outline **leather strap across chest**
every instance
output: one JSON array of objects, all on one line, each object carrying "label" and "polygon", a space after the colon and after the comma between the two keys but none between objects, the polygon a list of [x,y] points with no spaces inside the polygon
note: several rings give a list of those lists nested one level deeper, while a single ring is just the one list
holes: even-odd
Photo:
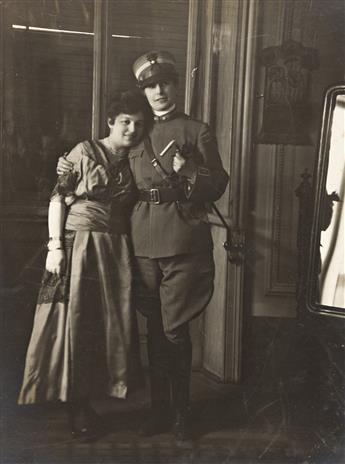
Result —
[{"label": "leather strap across chest", "polygon": [[144,138],[144,144],[146,152],[147,153],[151,163],[155,170],[170,186],[175,187],[175,186],[172,181],[172,175],[167,173],[161,165],[159,161],[156,157],[154,153],[151,141],[149,137]]},{"label": "leather strap across chest", "polygon": [[161,165],[155,155],[152,146],[151,141],[148,137],[144,139],[144,144],[146,152],[149,158],[152,165],[161,178],[166,182],[167,187],[146,189],[147,190],[139,190],[139,200],[144,201],[148,203],[159,204],[167,202],[172,202],[181,200],[186,199],[183,190],[174,183],[173,175],[174,177],[176,173],[168,174]]}]

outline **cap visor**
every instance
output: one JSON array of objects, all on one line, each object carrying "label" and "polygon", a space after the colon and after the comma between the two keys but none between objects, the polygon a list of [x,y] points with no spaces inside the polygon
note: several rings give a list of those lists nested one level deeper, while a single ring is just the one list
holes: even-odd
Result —
[{"label": "cap visor", "polygon": [[166,72],[162,72],[157,74],[156,74],[149,77],[138,83],[141,88],[144,88],[153,84],[163,81],[176,80],[177,78],[177,74],[170,73]]}]

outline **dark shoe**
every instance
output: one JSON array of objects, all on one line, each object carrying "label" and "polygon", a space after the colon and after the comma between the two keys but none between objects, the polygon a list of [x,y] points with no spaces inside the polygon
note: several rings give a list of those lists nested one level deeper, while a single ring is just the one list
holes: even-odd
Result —
[{"label": "dark shoe", "polygon": [[102,431],[99,429],[93,426],[86,426],[86,427],[75,429],[74,427],[71,431],[72,438],[77,439],[82,442],[85,443],[91,442],[97,440],[102,435]]},{"label": "dark shoe", "polygon": [[192,439],[190,426],[190,422],[189,411],[188,410],[184,411],[177,411],[175,417],[173,425],[173,433],[175,437],[176,443],[179,446],[187,446],[192,445]]},{"label": "dark shoe", "polygon": [[94,410],[89,403],[73,403],[69,405],[68,412],[70,427],[72,438],[79,439],[80,441],[87,442],[92,441],[98,438],[103,434],[105,429],[100,416]]},{"label": "dark shoe", "polygon": [[147,437],[162,433],[169,431],[171,427],[171,423],[170,416],[169,412],[165,410],[161,410],[160,412],[156,411],[152,411],[147,419],[141,426],[138,431],[138,434],[141,436]]}]

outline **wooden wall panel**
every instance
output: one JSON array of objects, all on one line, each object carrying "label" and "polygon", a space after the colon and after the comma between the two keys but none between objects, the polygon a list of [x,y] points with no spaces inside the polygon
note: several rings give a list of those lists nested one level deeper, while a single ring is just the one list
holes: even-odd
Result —
[{"label": "wooden wall panel", "polygon": [[[323,0],[307,1],[261,0],[259,28],[259,51],[265,47],[281,45],[283,41],[291,39],[300,42],[306,47],[314,47],[319,54],[320,66],[311,76],[309,119],[306,123],[305,129],[313,143],[308,146],[256,144],[253,153],[251,203],[251,226],[249,232],[251,239],[246,288],[251,313],[256,316],[285,317],[294,317],[296,305],[295,290],[297,274],[297,250],[296,246],[297,234],[298,204],[295,191],[301,181],[301,175],[306,168],[312,174],[317,147],[323,95],[327,86],[343,78],[343,70],[338,59],[343,52],[342,27],[344,15],[339,14],[340,2],[331,0],[326,4]],[[264,97],[264,68],[259,66],[256,79],[257,95]],[[255,130],[260,131],[263,99],[259,98],[256,110],[257,118],[257,126]]]}]

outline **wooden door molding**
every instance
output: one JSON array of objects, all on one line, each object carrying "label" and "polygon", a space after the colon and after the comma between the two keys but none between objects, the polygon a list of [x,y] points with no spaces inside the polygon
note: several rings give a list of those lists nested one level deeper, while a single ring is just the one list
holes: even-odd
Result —
[{"label": "wooden door molding", "polygon": [[198,70],[198,60],[197,55],[198,46],[197,39],[198,41],[199,21],[199,2],[194,0],[190,0],[189,5],[188,32],[187,57],[186,58],[186,72],[185,95],[185,106],[184,110],[187,115],[191,113],[193,97]]},{"label": "wooden door molding", "polygon": [[[202,72],[204,86],[201,90],[203,119],[211,121],[216,133],[223,164],[230,176],[229,188],[219,202],[220,209],[228,217],[237,240],[244,244],[247,218],[249,167],[252,150],[252,128],[254,93],[254,80],[256,49],[256,29],[258,10],[258,1],[252,0],[247,2],[239,1],[207,2],[208,8],[204,22],[205,26],[202,55],[204,66]],[[223,382],[239,382],[241,377],[242,327],[244,277],[243,264],[235,264],[228,261],[222,244],[225,239],[225,229],[217,224],[212,226],[212,230],[215,246],[214,253],[216,265],[215,293],[205,314],[203,367]]]},{"label": "wooden door molding", "polygon": [[289,221],[292,225],[297,216],[294,207],[289,212],[284,206],[284,200],[288,200],[292,204],[291,197],[291,193],[284,188],[284,179],[286,179],[288,171],[294,171],[295,147],[286,147],[282,145],[271,145],[267,147],[267,157],[266,174],[268,181],[267,185],[266,198],[265,230],[268,231],[267,241],[267,245],[265,249],[265,296],[294,296],[296,289],[295,283],[287,280],[286,275],[282,279],[282,266],[284,247],[283,243],[286,233],[282,224],[282,211],[284,211],[284,215],[289,217]]},{"label": "wooden door molding", "polygon": [[[4,32],[5,28],[4,19],[4,10],[5,6],[4,3],[0,2],[0,95],[3,96],[4,94],[4,76],[5,72],[4,43]],[[3,138],[4,116],[4,98],[1,98],[0,105],[0,147],[3,147]],[[0,205],[3,200],[3,179],[0,175]],[[1,152],[0,157],[0,172],[3,172],[4,163],[3,159],[3,155]]]},{"label": "wooden door molding", "polygon": [[93,55],[94,59],[93,66],[93,90],[92,113],[92,138],[95,139],[99,138],[105,127],[105,114],[107,87],[108,45],[108,16],[109,4],[108,0],[97,0],[94,5],[94,46]]}]

